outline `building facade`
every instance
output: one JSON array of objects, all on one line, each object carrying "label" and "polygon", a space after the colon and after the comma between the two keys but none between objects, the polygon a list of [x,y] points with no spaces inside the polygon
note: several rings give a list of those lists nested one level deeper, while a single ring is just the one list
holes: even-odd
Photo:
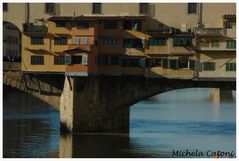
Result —
[{"label": "building facade", "polygon": [[[64,73],[71,76],[106,75],[139,75],[147,77],[159,77],[187,79],[198,78],[215,78],[222,77],[235,78],[236,74],[236,15],[236,3],[205,3],[201,4],[195,3],[129,3],[125,4],[109,3],[81,3],[74,4],[66,3],[62,4],[44,3],[25,4],[21,3],[12,4],[5,4],[3,17],[5,21],[11,21],[23,31],[22,46],[22,70],[26,72],[43,72]],[[13,14],[13,10],[19,11],[17,17],[17,21]],[[35,12],[36,7],[39,12]]]}]

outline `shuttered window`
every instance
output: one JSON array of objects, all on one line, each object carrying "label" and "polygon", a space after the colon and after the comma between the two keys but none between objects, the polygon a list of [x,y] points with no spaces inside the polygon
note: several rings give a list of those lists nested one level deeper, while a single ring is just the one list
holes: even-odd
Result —
[{"label": "shuttered window", "polygon": [[44,44],[44,40],[43,37],[31,37],[31,44],[34,45],[40,45]]},{"label": "shuttered window", "polygon": [[176,46],[191,46],[192,44],[192,38],[180,37],[174,37],[173,40],[173,45]]},{"label": "shuttered window", "polygon": [[54,37],[54,44],[57,45],[67,45],[67,37]]},{"label": "shuttered window", "polygon": [[164,38],[150,37],[149,40],[149,45],[154,46],[162,46],[166,45],[166,39]]},{"label": "shuttered window", "polygon": [[168,59],[163,59],[163,68],[168,68]]},{"label": "shuttered window", "polygon": [[215,62],[205,62],[203,63],[204,67],[204,71],[215,71]]},{"label": "shuttered window", "polygon": [[31,56],[31,64],[34,65],[43,65],[44,63],[44,56]]},{"label": "shuttered window", "polygon": [[65,63],[65,57],[63,56],[54,56],[54,64],[57,65],[64,65]]},{"label": "shuttered window", "polygon": [[236,71],[236,63],[226,63],[226,71]]},{"label": "shuttered window", "polygon": [[227,40],[227,48],[231,49],[235,49],[236,47],[236,40]]}]

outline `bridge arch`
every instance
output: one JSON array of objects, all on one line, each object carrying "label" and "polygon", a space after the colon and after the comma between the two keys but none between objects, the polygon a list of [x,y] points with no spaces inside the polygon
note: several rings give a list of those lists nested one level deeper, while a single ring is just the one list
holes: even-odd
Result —
[{"label": "bridge arch", "polygon": [[161,93],[177,89],[197,87],[204,88],[220,88],[232,90],[236,88],[235,81],[202,80],[185,80],[148,78],[133,76],[114,76],[76,77],[67,77],[63,74],[47,74],[23,73],[20,71],[4,71],[3,74],[4,77],[3,82],[4,84],[29,93],[41,99],[54,107],[58,107],[60,111],[61,126],[63,130],[67,130],[75,132],[110,132],[119,130],[125,132],[125,128],[129,130],[129,107],[134,104],[140,101]]}]

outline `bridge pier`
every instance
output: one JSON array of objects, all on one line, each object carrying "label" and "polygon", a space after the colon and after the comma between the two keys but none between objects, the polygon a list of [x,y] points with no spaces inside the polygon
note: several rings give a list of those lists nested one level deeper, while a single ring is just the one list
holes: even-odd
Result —
[{"label": "bridge pier", "polygon": [[231,100],[233,99],[232,90],[228,90],[217,88],[213,88],[211,91],[211,98],[214,102],[218,102],[218,103],[222,100]]},{"label": "bridge pier", "polygon": [[112,104],[108,98],[109,95],[114,95],[113,93],[118,91],[112,91],[112,93],[103,93],[102,87],[102,83],[107,83],[102,81],[99,77],[66,77],[63,92],[61,96],[60,109],[61,130],[64,132],[66,131],[73,132],[129,132],[129,106],[111,106]]}]

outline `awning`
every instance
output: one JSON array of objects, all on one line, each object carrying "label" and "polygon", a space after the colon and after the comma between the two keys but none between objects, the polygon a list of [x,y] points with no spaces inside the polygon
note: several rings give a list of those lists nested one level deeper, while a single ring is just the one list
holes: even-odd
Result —
[{"label": "awning", "polygon": [[44,49],[32,49],[26,48],[27,50],[35,54],[43,54],[54,55],[54,54]]},{"label": "awning", "polygon": [[73,54],[79,52],[86,52],[87,53],[92,52],[90,50],[85,48],[80,47],[76,47],[78,48],[74,48],[63,51],[66,52],[68,54]]}]

